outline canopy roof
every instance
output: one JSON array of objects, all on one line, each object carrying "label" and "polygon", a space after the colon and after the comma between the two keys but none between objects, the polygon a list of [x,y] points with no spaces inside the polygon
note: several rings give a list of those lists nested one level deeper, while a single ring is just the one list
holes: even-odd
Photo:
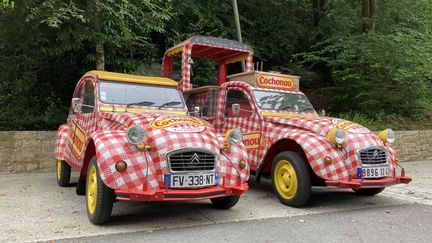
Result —
[{"label": "canopy roof", "polygon": [[[247,44],[232,40],[214,37],[206,36],[192,36],[192,37],[171,48],[166,51],[165,55],[168,56],[178,55],[184,51],[190,51],[190,57],[195,58],[202,58],[218,62],[222,62],[228,63],[240,61],[246,59],[249,55],[253,55],[253,51],[252,47]],[[190,50],[185,49],[190,47]]]}]

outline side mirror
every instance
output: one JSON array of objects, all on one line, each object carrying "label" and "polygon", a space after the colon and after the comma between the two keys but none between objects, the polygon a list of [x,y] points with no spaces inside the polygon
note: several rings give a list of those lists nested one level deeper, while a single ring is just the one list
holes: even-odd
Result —
[{"label": "side mirror", "polygon": [[193,110],[193,114],[195,117],[199,117],[200,115],[200,110],[201,110],[199,106],[194,106]]},{"label": "side mirror", "polygon": [[72,108],[74,113],[80,113],[81,109],[81,106],[82,102],[81,98],[73,98],[72,101]]},{"label": "side mirror", "polygon": [[240,104],[236,103],[232,104],[232,112],[234,116],[238,116],[240,112]]}]

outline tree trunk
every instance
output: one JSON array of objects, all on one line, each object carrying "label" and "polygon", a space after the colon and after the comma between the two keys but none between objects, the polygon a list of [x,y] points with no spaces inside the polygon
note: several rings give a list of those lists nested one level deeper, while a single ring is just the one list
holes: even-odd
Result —
[{"label": "tree trunk", "polygon": [[377,1],[375,0],[363,0],[362,16],[363,18],[363,32],[366,33],[370,32],[371,31],[375,31],[375,18],[377,5]]},{"label": "tree trunk", "polygon": [[314,26],[317,27],[319,26],[321,20],[325,15],[325,7],[327,0],[312,0],[312,4],[314,21]]},{"label": "tree trunk", "polygon": [[96,43],[95,47],[96,49],[96,69],[99,70],[105,70],[105,65],[104,48],[104,44],[102,43]]}]

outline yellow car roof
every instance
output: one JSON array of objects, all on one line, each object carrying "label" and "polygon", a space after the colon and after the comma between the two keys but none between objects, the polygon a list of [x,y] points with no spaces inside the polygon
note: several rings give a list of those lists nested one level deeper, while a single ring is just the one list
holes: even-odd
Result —
[{"label": "yellow car roof", "polygon": [[104,71],[93,70],[86,73],[89,74],[97,75],[100,80],[115,81],[122,82],[139,83],[156,85],[169,86],[177,86],[177,82],[171,79],[163,77],[159,77],[143,76],[134,75],[119,73]]}]

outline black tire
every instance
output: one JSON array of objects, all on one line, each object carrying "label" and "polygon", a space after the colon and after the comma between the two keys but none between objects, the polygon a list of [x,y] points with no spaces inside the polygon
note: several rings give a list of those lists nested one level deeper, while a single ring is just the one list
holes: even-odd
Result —
[{"label": "black tire", "polygon": [[[272,164],[271,179],[273,188],[277,196],[281,202],[286,205],[294,207],[300,207],[306,204],[309,199],[311,192],[311,182],[309,169],[306,163],[301,156],[294,152],[286,151],[278,154],[274,159]],[[275,170],[278,164],[279,163],[288,164],[294,169],[295,175],[297,179],[297,188],[293,194],[293,195],[284,196],[278,191],[278,187],[281,187],[281,185],[276,185],[275,176]],[[291,173],[289,179],[291,182]]]},{"label": "black tire", "polygon": [[364,196],[373,196],[382,192],[385,188],[364,188],[360,189],[353,189],[354,192],[359,195]]},{"label": "black tire", "polygon": [[231,208],[236,205],[240,198],[240,196],[225,196],[227,197],[212,198],[210,199],[214,207],[218,209],[227,209]]},{"label": "black tire", "polygon": [[62,160],[57,160],[56,167],[56,176],[57,182],[59,186],[64,187],[68,186],[70,182],[71,172],[71,168],[69,164]]},{"label": "black tire", "polygon": [[[114,196],[114,190],[106,186],[103,182],[100,177],[96,160],[96,155],[91,160],[87,170],[86,195],[86,206],[88,217],[91,223],[98,225],[98,224],[102,224],[108,221],[111,215],[112,210],[113,206]],[[91,171],[94,167],[96,171],[96,197],[93,212],[89,209],[90,192],[89,187],[95,184],[89,180],[92,180],[90,171]]]}]

